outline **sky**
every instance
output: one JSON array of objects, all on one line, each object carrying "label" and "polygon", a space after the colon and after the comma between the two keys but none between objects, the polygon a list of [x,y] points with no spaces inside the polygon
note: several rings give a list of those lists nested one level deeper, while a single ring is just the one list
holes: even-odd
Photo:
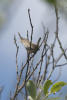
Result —
[{"label": "sky", "polygon": [[[4,90],[3,91],[1,100],[9,100],[9,96],[8,94],[15,89],[16,81],[16,69],[15,65],[16,67],[15,60],[16,60],[15,56],[16,52],[16,48],[14,44],[14,34],[15,34],[18,40],[18,42],[21,48],[20,47],[20,52],[19,54],[20,56],[18,64],[19,62],[19,66],[22,61],[22,58],[24,62],[26,58],[26,53],[24,47],[21,47],[21,44],[18,38],[18,34],[16,33],[20,32],[24,38],[25,36],[26,38],[26,33],[28,29],[30,33],[30,27],[28,15],[28,8],[30,8],[31,17],[34,28],[33,42],[36,43],[38,39],[41,35],[41,37],[43,36],[43,32],[42,23],[43,22],[47,29],[48,28],[50,32],[49,38],[50,36],[49,42],[50,44],[53,37],[53,33],[55,32],[55,26],[56,22],[55,21],[55,17],[54,10],[46,4],[44,4],[40,1],[36,0],[25,0],[16,2],[16,0],[10,4],[11,5],[6,8],[8,9],[4,11],[6,16],[6,20],[2,26],[1,30],[0,31],[0,86],[4,86]],[[67,24],[66,20],[63,15],[63,13],[61,14],[60,12],[59,28],[59,32],[60,38],[62,42],[64,48],[66,48],[67,44],[67,31],[66,27],[67,29]],[[67,82],[66,76],[67,74],[67,68],[65,67],[61,69],[61,73],[62,73],[60,78],[59,80]],[[58,46],[57,45],[55,52],[56,50],[55,56],[58,56],[59,53],[57,49]],[[52,77],[54,79],[56,77],[55,73]],[[64,62],[64,58],[59,62]],[[23,57],[22,55],[24,55],[24,59]],[[29,36],[31,35],[29,33]]]}]

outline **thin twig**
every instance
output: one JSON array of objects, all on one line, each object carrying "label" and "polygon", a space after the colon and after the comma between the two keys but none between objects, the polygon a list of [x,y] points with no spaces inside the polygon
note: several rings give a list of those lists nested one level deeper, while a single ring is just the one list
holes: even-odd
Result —
[{"label": "thin twig", "polygon": [[18,56],[19,46],[17,44],[16,37],[14,35],[14,42],[16,46],[17,51],[16,52],[16,67],[17,79],[17,81],[19,77],[18,74],[18,58],[17,60]]},{"label": "thin twig", "polygon": [[30,14],[30,9],[28,9],[28,13],[30,22],[31,30],[31,37],[30,48],[31,49],[32,40],[33,34],[33,27]]}]

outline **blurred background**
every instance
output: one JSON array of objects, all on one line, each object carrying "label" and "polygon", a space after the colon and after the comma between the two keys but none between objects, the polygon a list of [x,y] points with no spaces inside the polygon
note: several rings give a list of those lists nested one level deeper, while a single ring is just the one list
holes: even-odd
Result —
[{"label": "blurred background", "polygon": [[[20,32],[24,38],[25,36],[26,38],[26,33],[28,29],[30,33],[30,27],[28,15],[28,8],[30,8],[31,12],[31,17],[34,28],[33,42],[35,42],[35,44],[40,36],[42,37],[43,35],[43,30],[42,23],[44,23],[45,27],[49,29],[50,34],[49,35],[49,43],[51,43],[53,39],[53,37],[55,30],[56,19],[54,10],[53,6],[56,1],[59,11],[59,18],[60,16],[59,23],[59,33],[60,39],[64,48],[67,48],[67,0],[0,0],[0,87],[3,86],[4,86],[4,89],[1,95],[1,100],[9,100],[10,95],[10,91],[14,91],[16,83],[16,67],[15,60],[16,60],[15,56],[16,52],[16,48],[14,44],[14,33],[17,37],[18,40],[18,36],[17,33]],[[67,77],[67,66],[63,66],[61,70],[61,78],[60,76],[59,81],[63,81],[67,82],[66,75]],[[22,59],[24,63],[26,58],[26,54],[25,49],[20,49],[20,54],[19,52],[20,57],[18,63],[20,66],[22,62]],[[55,51],[56,51],[55,56],[59,56],[58,55],[60,51],[57,48],[59,48],[57,44]],[[52,74],[52,79],[55,79],[58,72],[57,68],[54,72],[56,71],[56,72],[53,76]],[[63,91],[64,95],[66,95],[67,90],[66,86],[62,91]],[[60,62],[63,63],[65,62],[64,57],[63,57]],[[24,59],[23,57],[22,55],[24,55]],[[18,42],[19,44],[19,41]]]}]

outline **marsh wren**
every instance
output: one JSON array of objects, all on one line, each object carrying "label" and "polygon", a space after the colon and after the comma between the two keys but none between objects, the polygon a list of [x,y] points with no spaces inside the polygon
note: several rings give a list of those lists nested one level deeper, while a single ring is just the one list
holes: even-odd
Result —
[{"label": "marsh wren", "polygon": [[[20,38],[21,42],[29,53],[36,53],[38,51],[39,47],[39,43],[41,39],[40,37],[37,43],[38,44],[31,43],[28,39],[21,37],[20,33],[18,31],[18,34]],[[31,44],[31,45],[30,46],[30,44]]]}]

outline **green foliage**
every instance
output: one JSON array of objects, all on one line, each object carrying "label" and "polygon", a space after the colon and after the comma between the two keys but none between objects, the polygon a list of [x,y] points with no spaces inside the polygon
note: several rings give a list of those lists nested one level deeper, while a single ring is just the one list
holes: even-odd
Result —
[{"label": "green foliage", "polygon": [[51,97],[46,100],[60,100],[62,98],[58,97],[53,97],[55,98]]},{"label": "green foliage", "polygon": [[40,100],[41,96],[41,91],[36,98],[36,100]]},{"label": "green foliage", "polygon": [[67,85],[67,83],[66,83],[62,81],[56,83],[52,86],[51,91],[51,93],[55,93],[59,91],[60,91],[63,86]]},{"label": "green foliage", "polygon": [[5,17],[3,12],[0,12],[0,28],[2,26],[5,21]]},{"label": "green foliage", "polygon": [[67,100],[67,95],[66,95],[64,100]]},{"label": "green foliage", "polygon": [[47,95],[48,95],[48,90],[51,85],[52,85],[52,81],[51,80],[47,80],[44,85],[44,94]]},{"label": "green foliage", "polygon": [[34,99],[30,96],[28,96],[28,98],[29,100],[33,100]]},{"label": "green foliage", "polygon": [[[44,87],[43,88],[41,88],[41,91],[38,93],[38,96],[36,92],[36,87],[34,83],[32,80],[29,80],[26,85],[27,88],[28,96],[29,96],[29,100],[40,100],[41,98],[44,98],[42,100],[59,100],[59,99],[62,99],[60,97],[49,97],[49,95],[51,95],[51,94],[55,94],[56,92],[59,92],[62,89],[63,86],[67,85],[67,83],[64,82],[63,81],[57,82],[54,85],[53,82],[51,80],[47,80],[44,85]],[[44,95],[41,94],[44,93]],[[52,87],[50,88],[50,86]],[[53,85],[52,84],[53,84]],[[51,85],[52,85],[52,86]],[[40,88],[40,87],[39,87]],[[50,89],[49,88],[50,88]]]},{"label": "green foliage", "polygon": [[50,4],[55,5],[57,2],[57,0],[42,0],[45,1]]},{"label": "green foliage", "polygon": [[36,97],[36,87],[34,83],[32,82],[34,81],[29,80],[26,85],[28,93],[29,93],[29,97],[30,95],[34,100]]},{"label": "green foliage", "polygon": [[45,0],[49,3],[52,4],[56,4],[56,1],[58,0]]}]

